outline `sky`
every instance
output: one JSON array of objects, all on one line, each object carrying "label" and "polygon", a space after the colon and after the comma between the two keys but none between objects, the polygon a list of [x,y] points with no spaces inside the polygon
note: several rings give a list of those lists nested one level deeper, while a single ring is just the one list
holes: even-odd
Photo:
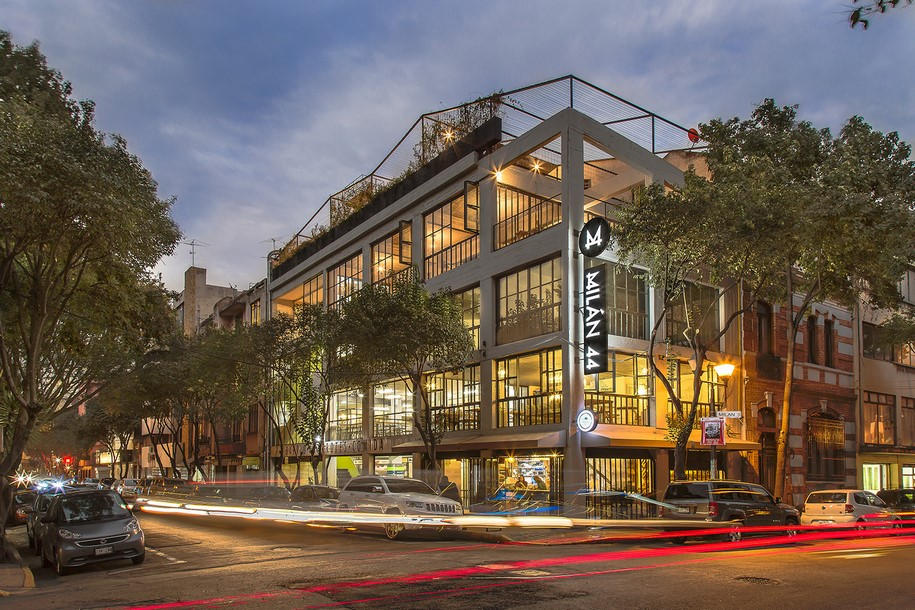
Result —
[{"label": "sky", "polygon": [[[173,212],[186,241],[197,240],[195,264],[208,269],[208,283],[245,289],[265,276],[267,252],[287,242],[329,195],[371,170],[422,113],[571,73],[682,125],[693,126],[716,117],[746,116],[767,96],[782,104],[798,104],[800,118],[837,131],[851,115],[860,115],[880,131],[897,131],[907,143],[915,141],[915,4],[873,17],[868,31],[847,27],[848,0],[775,0],[748,2],[700,0],[508,1],[416,2],[135,0],[131,2],[0,0],[0,29],[9,31],[17,45],[38,41],[50,64],[72,82],[75,97],[95,100],[98,129],[121,134],[158,182],[160,197],[175,197]],[[156,268],[169,289],[181,290],[184,270],[191,264],[190,245],[182,244]]]}]

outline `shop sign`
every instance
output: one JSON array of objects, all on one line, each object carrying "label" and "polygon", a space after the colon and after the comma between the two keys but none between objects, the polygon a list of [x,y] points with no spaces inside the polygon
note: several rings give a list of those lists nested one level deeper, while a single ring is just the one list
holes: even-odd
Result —
[{"label": "shop sign", "polygon": [[588,221],[583,227],[579,235],[579,248],[581,253],[588,257],[594,257],[599,255],[605,250],[609,243],[610,226],[606,219],[598,216]]},{"label": "shop sign", "polygon": [[734,419],[742,419],[742,411],[717,411],[717,415],[718,417]]},{"label": "shop sign", "polygon": [[584,374],[590,374],[608,371],[608,341],[606,317],[606,299],[605,295],[606,277],[606,265],[602,264],[584,270],[584,306],[582,310],[584,322]]},{"label": "shop sign", "polygon": [[598,423],[596,414],[589,409],[583,409],[577,416],[576,421],[578,429],[583,432],[590,432],[596,429]]},{"label": "shop sign", "polygon": [[701,419],[701,445],[708,446],[722,446],[726,444],[725,433],[725,419],[721,417],[707,417]]}]

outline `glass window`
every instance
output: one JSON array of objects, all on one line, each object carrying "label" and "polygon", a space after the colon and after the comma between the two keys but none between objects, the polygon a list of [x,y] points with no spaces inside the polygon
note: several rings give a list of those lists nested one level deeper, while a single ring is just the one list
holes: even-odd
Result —
[{"label": "glass window", "polygon": [[562,349],[556,348],[535,353],[511,357],[495,361],[495,392],[498,414],[498,427],[521,426],[556,423],[560,421],[562,394]]},{"label": "glass window", "polygon": [[808,316],[806,324],[807,356],[808,362],[817,363],[817,316]]},{"label": "glass window", "polygon": [[646,282],[641,271],[628,268],[624,265],[613,263],[607,263],[594,259],[589,259],[587,264],[589,268],[602,263],[607,265],[606,313],[607,319],[607,332],[612,335],[647,340],[649,336],[648,321],[648,294]]},{"label": "glass window", "polygon": [[413,428],[413,393],[408,390],[407,383],[402,380],[393,380],[374,386],[374,401],[373,418],[374,436],[393,436],[410,434]]},{"label": "glass window", "polygon": [[328,419],[328,440],[346,440],[362,438],[362,404],[363,394],[353,389],[334,392],[331,397]]},{"label": "glass window", "polygon": [[864,322],[862,325],[862,333],[863,353],[865,357],[876,359],[889,361],[893,359],[893,346],[882,338],[879,327],[876,325]]},{"label": "glass window", "polygon": [[561,284],[561,262],[558,257],[505,276],[498,279],[498,313],[496,334],[498,343],[505,343],[560,330]]},{"label": "glass window", "polygon": [[473,365],[454,371],[430,373],[425,378],[425,386],[431,409],[436,420],[445,431],[466,430],[475,430],[480,428],[480,365]]},{"label": "glass window", "polygon": [[[410,267],[409,261],[409,256],[404,256],[401,250],[401,230],[389,235],[371,246],[372,266],[372,282],[376,284],[381,283],[390,286],[398,273]],[[410,248],[406,244],[404,248]]]},{"label": "glass window", "polygon": [[834,354],[835,348],[834,323],[833,320],[824,320],[824,365],[828,367],[835,367],[835,362]]},{"label": "glass window", "polygon": [[464,193],[425,215],[424,222],[425,279],[435,277],[477,257],[479,250],[478,232],[465,227],[464,200]]},{"label": "glass window", "polygon": [[900,345],[894,346],[893,353],[893,359],[896,363],[911,367],[915,367],[915,352],[911,344]]},{"label": "glass window", "polygon": [[808,478],[819,480],[843,480],[845,473],[845,432],[843,422],[824,415],[815,415],[808,418],[807,455],[807,472]]},{"label": "glass window", "polygon": [[694,328],[704,318],[699,335],[701,341],[707,345],[719,331],[719,321],[718,308],[719,294],[717,288],[688,282],[684,288],[685,298],[681,295],[675,299],[666,318],[667,338],[673,343],[679,345],[686,345],[684,333],[690,327]]},{"label": "glass window", "polygon": [[413,477],[412,460],[412,456],[408,455],[394,455],[392,456],[374,456],[374,471],[376,475],[394,477]]},{"label": "glass window", "polygon": [[494,249],[499,249],[549,228],[561,222],[561,201],[559,195],[549,199],[514,188],[499,184],[497,188],[497,221],[494,227],[493,245]]},{"label": "glass window", "polygon": [[[875,492],[889,487],[889,465],[877,463],[866,463],[862,465],[862,486],[865,490]],[[860,503],[866,504],[866,500]]]},{"label": "glass window", "polygon": [[250,322],[252,326],[256,326],[260,323],[261,319],[261,304],[259,299],[250,304]]},{"label": "glass window", "polygon": [[472,335],[474,347],[480,350],[480,289],[477,285],[476,287],[457,293],[456,297],[461,307],[463,323]]},{"label": "glass window", "polygon": [[362,466],[362,460],[361,456],[334,456],[328,458],[327,475],[327,483],[331,486],[338,488],[343,488],[346,483],[360,474]]},{"label": "glass window", "polygon": [[907,397],[901,397],[901,403],[900,444],[911,447],[915,447],[915,398]]},{"label": "glass window", "polygon": [[361,288],[363,283],[362,254],[359,253],[328,271],[328,302],[331,307],[337,307]]},{"label": "glass window", "polygon": [[756,304],[757,334],[757,341],[758,353],[765,354],[773,354],[772,343],[772,307],[767,303],[761,301]]},{"label": "glass window", "polygon": [[316,305],[324,302],[323,283],[323,274],[320,273],[302,283],[303,287],[302,296],[298,299],[296,299],[295,304],[303,304]]},{"label": "glass window", "polygon": [[895,443],[895,395],[865,391],[863,401],[863,412],[864,444],[892,445]]},{"label": "glass window", "polygon": [[384,481],[390,493],[412,493],[436,495],[435,491],[428,485],[422,481],[416,480],[397,478],[385,477]]},{"label": "glass window", "polygon": [[604,373],[584,375],[585,405],[597,413],[599,422],[607,424],[634,425],[648,425],[648,398],[651,393],[651,379],[646,356],[611,352],[608,356],[610,370]]}]

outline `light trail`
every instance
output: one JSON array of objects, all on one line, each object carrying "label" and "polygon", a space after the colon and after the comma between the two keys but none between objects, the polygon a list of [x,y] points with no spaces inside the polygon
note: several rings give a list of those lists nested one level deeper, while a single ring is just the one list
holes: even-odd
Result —
[{"label": "light trail", "polygon": [[[407,584],[468,578],[482,578],[496,574],[522,570],[638,559],[648,559],[725,550],[732,551],[726,555],[709,555],[699,558],[638,566],[624,567],[570,574],[551,575],[535,578],[539,580],[593,576],[720,560],[724,558],[852,549],[864,542],[859,538],[871,538],[865,542],[871,547],[894,547],[915,544],[915,534],[905,534],[883,540],[873,540],[877,537],[892,535],[885,531],[869,531],[837,532],[833,530],[796,536],[781,536],[734,543],[709,543],[686,547],[614,551],[463,567],[431,571],[381,579],[350,581],[310,586],[284,591],[258,593],[130,607],[134,610],[154,610],[218,604],[222,605],[300,595],[308,593],[329,594],[349,590],[391,585]],[[390,597],[374,597],[308,607],[328,607],[386,600]],[[807,548],[797,547],[794,543],[832,538],[849,539]],[[770,549],[764,547],[787,543],[792,546]],[[512,583],[498,583],[507,586]],[[530,578],[520,582],[530,582]]]}]

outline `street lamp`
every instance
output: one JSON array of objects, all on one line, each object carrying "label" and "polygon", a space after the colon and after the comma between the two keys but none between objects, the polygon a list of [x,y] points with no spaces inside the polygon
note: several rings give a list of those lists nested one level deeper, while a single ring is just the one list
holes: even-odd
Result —
[{"label": "street lamp", "polygon": [[[713,367],[718,378],[722,380],[724,385],[723,406],[727,407],[727,384],[735,369],[735,365],[728,363],[722,363]],[[717,445],[712,445],[710,456],[710,480],[717,479],[718,468],[717,467]],[[712,417],[717,417],[717,401],[712,401]],[[726,433],[726,426],[722,426],[720,434],[723,435]]]}]

